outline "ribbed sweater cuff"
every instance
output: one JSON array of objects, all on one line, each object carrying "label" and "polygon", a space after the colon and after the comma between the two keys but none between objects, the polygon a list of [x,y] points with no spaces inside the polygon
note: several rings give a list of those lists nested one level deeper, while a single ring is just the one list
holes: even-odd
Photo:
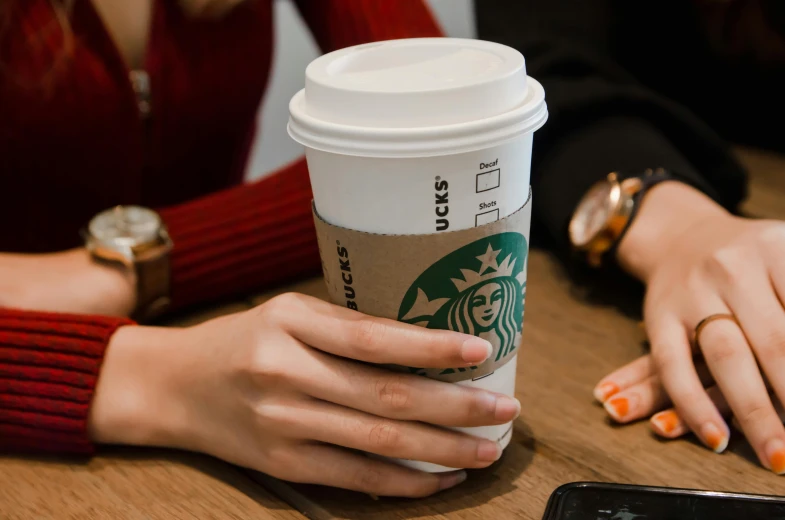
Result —
[{"label": "ribbed sweater cuff", "polygon": [[320,268],[319,255],[311,210],[312,195],[305,161],[301,160],[273,175],[254,183],[236,187],[175,207],[160,211],[174,243],[172,255],[172,290],[173,306],[178,307],[238,295],[303,276],[318,273]]},{"label": "ribbed sweater cuff", "polygon": [[93,446],[88,437],[87,424],[89,410],[106,347],[112,335],[120,326],[134,324],[128,319],[93,316],[56,314],[0,309],[0,450],[92,454]]}]

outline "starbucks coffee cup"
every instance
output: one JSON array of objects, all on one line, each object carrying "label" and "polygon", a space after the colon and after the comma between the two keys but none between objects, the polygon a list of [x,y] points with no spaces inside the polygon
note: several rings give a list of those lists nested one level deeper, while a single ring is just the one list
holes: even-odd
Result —
[{"label": "starbucks coffee cup", "polygon": [[[305,148],[314,196],[314,211],[328,290],[334,302],[360,311],[433,328],[446,328],[483,336],[495,345],[494,360],[466,372],[407,369],[414,373],[514,396],[517,354],[523,310],[530,215],[530,171],[533,132],[546,122],[547,112],[542,85],[526,75],[524,56],[509,47],[484,41],[441,38],[386,41],[343,49],[317,58],[306,68],[306,86],[291,99],[288,133]],[[509,425],[458,429],[470,434],[499,441],[504,448],[510,441],[513,426]],[[414,461],[397,461],[425,471],[443,471],[450,468]]]}]

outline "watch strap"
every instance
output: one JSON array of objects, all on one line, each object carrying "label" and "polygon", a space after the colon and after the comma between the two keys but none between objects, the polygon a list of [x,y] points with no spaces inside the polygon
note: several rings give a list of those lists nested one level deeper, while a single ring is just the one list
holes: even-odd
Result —
[{"label": "watch strap", "polygon": [[633,196],[633,203],[631,212],[625,225],[616,239],[612,247],[605,252],[604,256],[607,258],[613,258],[622,240],[633,223],[642,204],[643,199],[649,190],[661,182],[672,180],[681,180],[678,176],[663,168],[649,169],[640,174],[626,177],[621,181],[623,182],[629,179],[637,178],[640,182],[640,188]]},{"label": "watch strap", "polygon": [[134,264],[137,300],[136,305],[132,318],[139,321],[145,321],[158,317],[170,306],[171,300],[170,295],[171,279],[170,256],[168,250],[147,258],[140,258]]},{"label": "watch strap", "polygon": [[[170,306],[171,270],[170,256],[173,244],[165,225],[154,211],[140,206],[116,206],[98,214],[82,232],[86,247],[95,262],[113,266],[121,270],[126,275],[136,294],[134,309],[130,313],[132,318],[138,321],[156,318]],[[154,235],[143,235],[129,248],[127,244],[118,243],[110,239],[104,240],[91,234],[92,223],[97,219],[119,219],[124,222],[126,210],[132,210],[149,219],[157,221],[157,228]]]}]

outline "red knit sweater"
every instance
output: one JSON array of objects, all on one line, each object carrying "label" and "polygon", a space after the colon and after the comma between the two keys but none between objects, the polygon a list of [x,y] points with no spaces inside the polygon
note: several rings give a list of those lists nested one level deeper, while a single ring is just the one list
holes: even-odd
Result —
[{"label": "red knit sweater", "polygon": [[[50,252],[79,245],[78,231],[96,212],[116,204],[136,203],[160,208],[175,245],[173,253],[173,297],[176,307],[233,295],[318,271],[319,261],[310,212],[311,195],[305,162],[301,160],[258,183],[240,185],[272,56],[272,0],[251,0],[221,21],[190,20],[182,15],[175,0],[156,0],[145,67],[151,79],[152,117],[142,123],[124,62],[89,0],[76,0],[70,21],[73,40],[65,38],[47,0],[23,0],[13,3],[0,37],[0,219],[7,224],[0,229],[0,251]],[[88,411],[107,343],[115,330],[129,320],[94,316],[60,315],[0,309],[0,449],[88,453],[93,449],[87,435]],[[323,51],[379,40],[442,34],[421,0],[297,0],[300,11]]]}]

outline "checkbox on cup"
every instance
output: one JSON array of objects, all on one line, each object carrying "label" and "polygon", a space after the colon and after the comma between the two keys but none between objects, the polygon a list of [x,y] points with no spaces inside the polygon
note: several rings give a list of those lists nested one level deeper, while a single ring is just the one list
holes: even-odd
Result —
[{"label": "checkbox on cup", "polygon": [[487,212],[481,213],[476,215],[475,220],[475,226],[477,227],[485,225],[499,220],[499,210],[495,209]]},{"label": "checkbox on cup", "polygon": [[476,192],[481,193],[500,187],[500,169],[496,169],[494,170],[477,174],[476,181]]}]

